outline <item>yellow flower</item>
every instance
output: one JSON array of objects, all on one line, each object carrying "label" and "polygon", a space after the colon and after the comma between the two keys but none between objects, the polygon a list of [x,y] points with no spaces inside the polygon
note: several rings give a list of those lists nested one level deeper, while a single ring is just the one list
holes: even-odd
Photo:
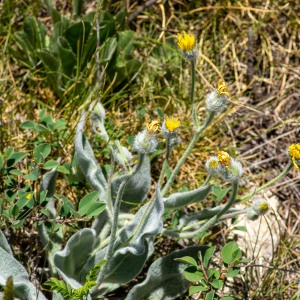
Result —
[{"label": "yellow flower", "polygon": [[218,154],[218,159],[221,165],[227,168],[229,167],[231,162],[231,158],[229,154],[227,152],[223,151],[219,151]]},{"label": "yellow flower", "polygon": [[166,128],[171,132],[175,131],[180,125],[180,120],[179,122],[178,118],[170,117],[166,116],[165,123]]},{"label": "yellow flower", "polygon": [[227,87],[225,82],[221,80],[219,80],[218,83],[218,88],[217,90],[218,96],[223,95],[229,96],[229,92],[227,91]]},{"label": "yellow flower", "polygon": [[30,200],[33,194],[30,193],[26,195],[26,199],[29,200]]},{"label": "yellow flower", "polygon": [[269,207],[268,203],[266,202],[262,202],[259,204],[259,208],[262,213],[268,211]]},{"label": "yellow flower", "polygon": [[153,133],[155,133],[159,128],[159,123],[161,122],[157,121],[153,121],[150,123],[146,123],[146,125],[148,132]]},{"label": "yellow flower", "polygon": [[209,161],[209,168],[213,169],[217,168],[218,164],[218,161],[216,160],[213,160]]},{"label": "yellow flower", "polygon": [[299,169],[299,166],[297,164],[297,160],[300,160],[300,144],[293,144],[289,146],[289,153],[291,157],[293,163],[296,168]]},{"label": "yellow flower", "polygon": [[183,35],[178,34],[178,42],[177,44],[180,49],[181,50],[185,52],[191,52],[196,49],[195,37],[192,35],[190,35],[185,32],[183,32]]}]

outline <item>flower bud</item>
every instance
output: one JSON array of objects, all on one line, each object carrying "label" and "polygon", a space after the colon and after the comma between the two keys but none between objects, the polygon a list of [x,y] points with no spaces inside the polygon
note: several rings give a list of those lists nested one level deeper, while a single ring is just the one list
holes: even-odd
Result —
[{"label": "flower bud", "polygon": [[252,203],[252,205],[248,210],[246,214],[246,216],[248,219],[253,221],[258,219],[259,217],[260,216],[266,213],[269,209],[269,205],[268,201],[264,199],[258,198],[259,199],[255,199]]},{"label": "flower bud", "polygon": [[213,176],[214,175],[219,175],[224,179],[228,181],[235,181],[239,180],[243,173],[243,171],[241,163],[232,158],[227,152],[223,151],[219,151],[218,156],[214,156],[209,159],[206,163],[206,168],[209,174]]},{"label": "flower bud", "polygon": [[226,83],[220,80],[218,83],[218,89],[210,93],[206,96],[206,105],[208,110],[214,112],[220,112],[224,111],[227,106],[229,93],[227,92],[227,88]]},{"label": "flower bud", "polygon": [[133,157],[131,153],[126,147],[119,145],[113,150],[113,155],[116,162],[122,167],[126,169],[127,167],[125,166],[129,165],[133,158]]},{"label": "flower bud", "polygon": [[105,115],[105,110],[103,106],[100,102],[95,103],[94,101],[90,106],[89,109],[92,112],[91,119],[93,130],[94,132],[100,136],[103,140],[108,141],[109,139],[107,132],[104,125]]},{"label": "flower bud", "polygon": [[205,166],[207,170],[208,173],[212,176],[216,175],[217,173],[218,175],[218,170],[219,162],[218,157],[214,156],[213,156],[209,158],[206,162]]},{"label": "flower bud", "polygon": [[159,121],[152,121],[151,123],[147,123],[146,125],[146,129],[136,135],[133,145],[133,148],[138,152],[142,154],[148,154],[152,153],[156,150],[158,143],[156,135],[156,132],[159,128]]}]

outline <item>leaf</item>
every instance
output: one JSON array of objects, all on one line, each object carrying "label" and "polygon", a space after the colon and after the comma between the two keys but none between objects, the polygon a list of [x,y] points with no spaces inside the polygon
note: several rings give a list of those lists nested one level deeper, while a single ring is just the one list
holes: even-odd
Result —
[{"label": "leaf", "polygon": [[43,163],[46,157],[50,154],[51,150],[51,146],[49,144],[43,143],[45,144],[41,144],[35,147],[33,151],[33,154],[35,158],[38,163]]},{"label": "leaf", "polygon": [[204,276],[202,272],[199,271],[197,267],[193,266],[189,266],[191,267],[186,268],[183,273],[185,278],[189,281],[193,282],[197,282],[202,280]]},{"label": "leaf", "polygon": [[23,159],[26,155],[26,152],[15,152],[11,154],[8,158],[6,164],[8,168],[12,167],[13,166],[18,162]]},{"label": "leaf", "polygon": [[[141,165],[139,169],[131,178],[128,182],[125,188],[122,199],[121,210],[125,212],[133,208],[142,202],[146,197],[149,191],[151,185],[150,162],[149,158],[146,156],[142,156],[142,160]],[[128,176],[124,175],[112,181],[112,198],[114,202],[120,185]]]},{"label": "leaf", "polygon": [[99,199],[99,194],[96,190],[95,192],[90,193],[82,198],[79,203],[79,208],[78,213],[79,213],[81,217],[85,215],[86,215],[91,218],[91,217],[99,215],[105,208],[106,206],[104,202],[100,202]]},{"label": "leaf", "polygon": [[65,37],[71,47],[73,52],[75,55],[75,57],[80,57],[82,53],[81,53],[85,43],[89,35],[91,28],[91,24],[88,22],[82,21],[68,27],[64,33],[64,37]]},{"label": "leaf", "polygon": [[238,269],[229,269],[229,271],[224,275],[228,278],[237,276],[240,272],[240,270]]},{"label": "leaf", "polygon": [[4,160],[2,155],[0,152],[0,169],[1,171],[4,165]]},{"label": "leaf", "polygon": [[[114,254],[104,277],[103,282],[108,283],[114,283],[121,284],[129,282],[137,276],[141,271],[148,257],[152,254],[153,250],[152,241],[157,234],[161,232],[163,224],[162,222],[163,206],[161,195],[159,189],[156,192],[156,198],[142,206],[138,211],[132,221],[126,225],[117,238],[114,245]],[[93,268],[94,265],[105,258],[107,247],[106,248],[99,250],[82,269],[83,269],[80,279],[83,282],[88,271]]]},{"label": "leaf", "polygon": [[45,43],[46,29],[45,25],[38,20],[37,18],[33,17],[27,17],[24,22],[23,26],[23,30],[25,34],[27,39],[31,46],[31,49],[34,50],[41,49],[45,47]]},{"label": "leaf", "polygon": [[175,251],[164,257],[157,259],[149,268],[146,279],[141,283],[134,286],[127,295],[126,300],[138,300],[145,299],[150,300],[165,299],[163,300],[175,299],[184,293],[185,293],[189,286],[189,282],[183,277],[183,272],[187,265],[173,260],[185,256],[190,256],[196,259],[198,251],[204,251],[205,247],[195,246],[181,250]]},{"label": "leaf", "polygon": [[59,162],[58,162],[54,160],[48,160],[43,166],[43,168],[47,170],[50,169],[57,168],[55,167],[59,166]]},{"label": "leaf", "polygon": [[[73,235],[68,241],[65,247],[62,251],[55,253],[54,258],[54,263],[59,273],[62,277],[66,283],[70,284],[74,288],[80,288],[82,285],[78,281],[79,276],[82,272],[85,264],[91,255],[96,245],[96,239],[97,241],[96,232],[92,229],[84,228]],[[86,274],[85,274],[82,281],[84,283]]]},{"label": "leaf", "polygon": [[213,288],[217,290],[221,288],[223,285],[225,283],[221,280],[215,279],[210,282],[210,283]]},{"label": "leaf", "polygon": [[213,291],[211,291],[207,293],[205,299],[206,300],[214,300],[214,296],[215,292]]},{"label": "leaf", "polygon": [[71,76],[75,66],[76,66],[76,58],[74,53],[69,43],[64,37],[60,36],[57,43],[58,45],[59,54],[62,67],[63,70],[66,75],[70,77]]},{"label": "leaf", "polygon": [[9,251],[8,244],[4,236],[1,231],[0,238],[0,285],[4,286],[8,277],[12,276],[15,290],[15,296],[24,299],[24,297],[29,300],[47,300],[40,290],[39,292],[36,287],[30,282],[28,274],[23,266],[12,256],[11,251]]},{"label": "leaf", "polygon": [[164,204],[165,208],[170,209],[170,208],[175,209],[183,207],[195,202],[198,202],[204,200],[210,191],[212,186],[208,185],[209,186],[204,186],[192,191],[185,192],[175,193],[171,195],[167,198],[164,198]]},{"label": "leaf", "polygon": [[207,288],[205,286],[201,285],[196,285],[198,286],[191,286],[189,289],[189,296],[190,296],[196,293],[203,292],[207,291]]},{"label": "leaf", "polygon": [[75,18],[79,17],[81,12],[84,1],[85,0],[73,0],[72,5],[73,18]]},{"label": "leaf", "polygon": [[211,247],[208,249],[207,250],[205,253],[203,261],[203,265],[205,269],[207,269],[209,265],[209,262],[213,255],[216,249],[216,247],[214,246],[212,247]]},{"label": "leaf", "polygon": [[106,200],[107,183],[105,178],[97,162],[92,149],[88,141],[84,135],[83,130],[85,119],[85,112],[81,117],[81,118],[77,126],[75,141],[75,150],[77,154],[78,164],[80,169],[94,190],[99,192],[100,199]]},{"label": "leaf", "polygon": [[224,262],[228,264],[229,264],[238,259],[241,257],[241,249],[240,251],[238,244],[235,242],[234,241],[227,243],[223,248],[221,253],[221,257]]},{"label": "leaf", "polygon": [[39,57],[43,63],[46,68],[50,71],[54,72],[58,71],[59,66],[59,62],[57,57],[51,52],[49,50],[43,49],[44,50],[40,50],[37,52]]},{"label": "leaf", "polygon": [[187,256],[183,257],[174,259],[176,260],[174,261],[177,261],[188,264],[192,266],[193,266],[197,267],[198,265],[195,259],[191,257]]},{"label": "leaf", "polygon": [[37,123],[34,122],[29,120],[30,121],[26,121],[22,123],[21,123],[20,127],[24,129],[27,129],[35,131]]}]

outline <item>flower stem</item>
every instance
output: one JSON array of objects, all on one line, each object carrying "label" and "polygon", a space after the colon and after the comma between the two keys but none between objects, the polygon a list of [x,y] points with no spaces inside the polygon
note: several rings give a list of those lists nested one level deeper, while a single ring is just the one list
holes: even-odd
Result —
[{"label": "flower stem", "polygon": [[291,170],[293,166],[293,162],[291,160],[289,163],[283,171],[277,176],[271,180],[269,181],[265,184],[261,186],[252,192],[240,198],[239,201],[245,201],[249,199],[257,193],[272,185],[273,184],[283,177]]},{"label": "flower stem", "polygon": [[196,112],[194,100],[195,86],[195,61],[191,61],[191,83],[190,98],[192,110],[192,116],[194,128],[197,129],[199,125],[198,126],[198,121]]},{"label": "flower stem", "polygon": [[168,137],[166,140],[166,150],[165,157],[163,163],[162,168],[158,182],[158,186],[160,189],[164,178],[165,171],[168,164],[168,161],[171,150],[169,139]]},{"label": "flower stem", "polygon": [[214,117],[215,113],[216,112],[210,112],[209,116],[205,122],[202,126],[198,128],[193,138],[182,156],[178,162],[171,175],[164,187],[162,191],[162,196],[163,196],[167,193],[180,169],[197,142],[201,134],[211,123]]},{"label": "flower stem", "polygon": [[121,203],[124,191],[126,186],[129,181],[139,169],[141,167],[143,160],[145,156],[144,155],[140,155],[138,163],[136,167],[132,173],[128,175],[127,176],[124,181],[120,184],[115,202],[113,214],[112,227],[111,229],[110,240],[107,251],[105,256],[105,260],[106,262],[102,268],[101,268],[98,279],[98,284],[97,286],[99,287],[107,271],[113,256],[115,240],[116,240],[116,234],[118,225],[118,221]]}]

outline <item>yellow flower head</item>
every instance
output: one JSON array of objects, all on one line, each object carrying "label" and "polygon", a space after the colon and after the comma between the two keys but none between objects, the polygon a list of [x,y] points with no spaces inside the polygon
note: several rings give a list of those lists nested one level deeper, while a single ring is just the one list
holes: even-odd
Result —
[{"label": "yellow flower head", "polygon": [[215,160],[213,159],[209,161],[209,168],[214,169],[216,169],[217,168],[219,163],[218,160]]},{"label": "yellow flower head", "polygon": [[146,123],[146,126],[149,133],[155,133],[159,128],[159,124],[160,122],[156,120],[157,121],[153,121],[150,123]]},{"label": "yellow flower head", "polygon": [[268,211],[269,207],[268,203],[266,202],[261,202],[259,205],[260,212],[264,213],[264,212]]},{"label": "yellow flower head", "polygon": [[191,52],[196,49],[195,37],[192,35],[188,34],[185,32],[183,32],[183,35],[179,34],[178,35],[178,42],[177,44],[181,51],[182,50],[184,52]]},{"label": "yellow flower head", "polygon": [[231,158],[229,154],[227,152],[223,151],[219,151],[218,154],[218,159],[221,165],[227,168],[229,167],[231,162]]},{"label": "yellow flower head", "polygon": [[31,193],[30,193],[26,195],[26,199],[29,200],[31,199],[32,195]]},{"label": "yellow flower head", "polygon": [[218,96],[224,95],[229,96],[229,92],[227,91],[227,87],[225,82],[223,80],[219,80],[218,83],[218,88],[217,90]]},{"label": "yellow flower head", "polygon": [[170,117],[166,116],[165,121],[165,125],[167,129],[171,132],[175,131],[180,125],[180,120],[179,122],[178,118]]},{"label": "yellow flower head", "polygon": [[299,169],[299,168],[296,161],[299,160],[300,160],[300,144],[293,144],[289,146],[289,154],[291,157],[293,163],[296,168]]}]

